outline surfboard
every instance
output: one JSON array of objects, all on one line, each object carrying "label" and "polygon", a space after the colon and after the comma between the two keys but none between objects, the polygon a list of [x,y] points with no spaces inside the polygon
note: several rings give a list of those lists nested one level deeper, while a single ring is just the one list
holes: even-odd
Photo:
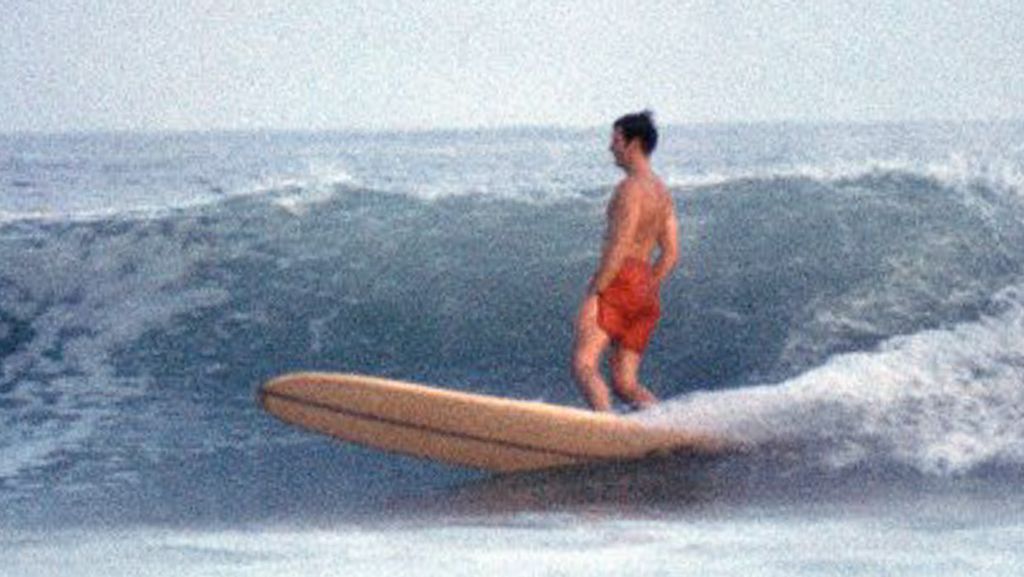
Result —
[{"label": "surfboard", "polygon": [[630,418],[541,402],[496,397],[362,375],[327,373],[293,373],[276,378],[263,385],[259,395],[261,404],[269,413],[291,424],[356,444],[456,465],[496,472],[526,471],[612,460],[633,460],[682,448],[711,452],[716,446],[711,440],[678,431],[654,427]]}]

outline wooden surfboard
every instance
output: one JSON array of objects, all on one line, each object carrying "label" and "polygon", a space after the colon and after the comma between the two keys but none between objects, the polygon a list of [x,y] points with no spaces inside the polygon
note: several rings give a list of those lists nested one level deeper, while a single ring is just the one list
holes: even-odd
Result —
[{"label": "wooden surfboard", "polygon": [[538,402],[502,398],[359,375],[324,373],[297,373],[282,376],[265,384],[260,391],[261,404],[270,413],[287,422],[357,444],[463,466],[498,472],[523,471],[602,461],[635,459],[680,448],[702,451],[714,451],[714,443],[700,437],[654,427],[620,416]]}]

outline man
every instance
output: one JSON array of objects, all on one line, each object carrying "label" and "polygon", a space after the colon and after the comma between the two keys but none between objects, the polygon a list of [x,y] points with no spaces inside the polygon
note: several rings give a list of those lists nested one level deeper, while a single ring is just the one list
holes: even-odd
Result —
[{"label": "man", "polygon": [[[601,358],[609,346],[613,347],[611,359],[612,383],[615,395],[635,408],[644,408],[657,402],[656,397],[638,381],[638,373],[644,351],[660,316],[660,287],[678,261],[678,222],[672,198],[666,187],[650,168],[650,156],[656,147],[658,135],[649,111],[619,117],[613,126],[610,148],[616,163],[625,173],[625,177],[617,186],[607,208],[607,229],[600,263],[579,309],[572,366],[575,379],[590,406],[596,411],[611,411],[612,407],[608,387],[600,371]],[[656,248],[658,257],[651,265]]]}]

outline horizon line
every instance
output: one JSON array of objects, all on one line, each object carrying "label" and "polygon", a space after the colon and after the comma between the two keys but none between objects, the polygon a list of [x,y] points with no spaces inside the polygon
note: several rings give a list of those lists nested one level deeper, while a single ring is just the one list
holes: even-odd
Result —
[{"label": "horizon line", "polygon": [[[336,127],[232,126],[200,128],[196,127],[159,127],[149,128],[127,127],[104,127],[53,129],[0,129],[0,137],[46,136],[129,135],[187,135],[210,134],[325,134],[330,133],[356,135],[407,135],[449,133],[491,133],[545,131],[586,132],[606,129],[612,125],[613,119],[604,124],[513,123],[491,125],[379,127],[340,126]],[[1011,124],[1024,122],[1023,117],[976,118],[917,118],[895,119],[784,119],[675,121],[659,123],[660,129],[706,127],[764,126],[849,126],[946,125],[955,124],[962,125]]]}]

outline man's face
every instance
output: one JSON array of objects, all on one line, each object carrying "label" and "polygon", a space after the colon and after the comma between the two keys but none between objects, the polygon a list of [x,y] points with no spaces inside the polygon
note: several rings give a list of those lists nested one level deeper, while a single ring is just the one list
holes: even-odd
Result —
[{"label": "man's face", "polygon": [[613,155],[616,163],[619,167],[625,167],[627,142],[620,129],[616,128],[613,130],[609,148]]}]

